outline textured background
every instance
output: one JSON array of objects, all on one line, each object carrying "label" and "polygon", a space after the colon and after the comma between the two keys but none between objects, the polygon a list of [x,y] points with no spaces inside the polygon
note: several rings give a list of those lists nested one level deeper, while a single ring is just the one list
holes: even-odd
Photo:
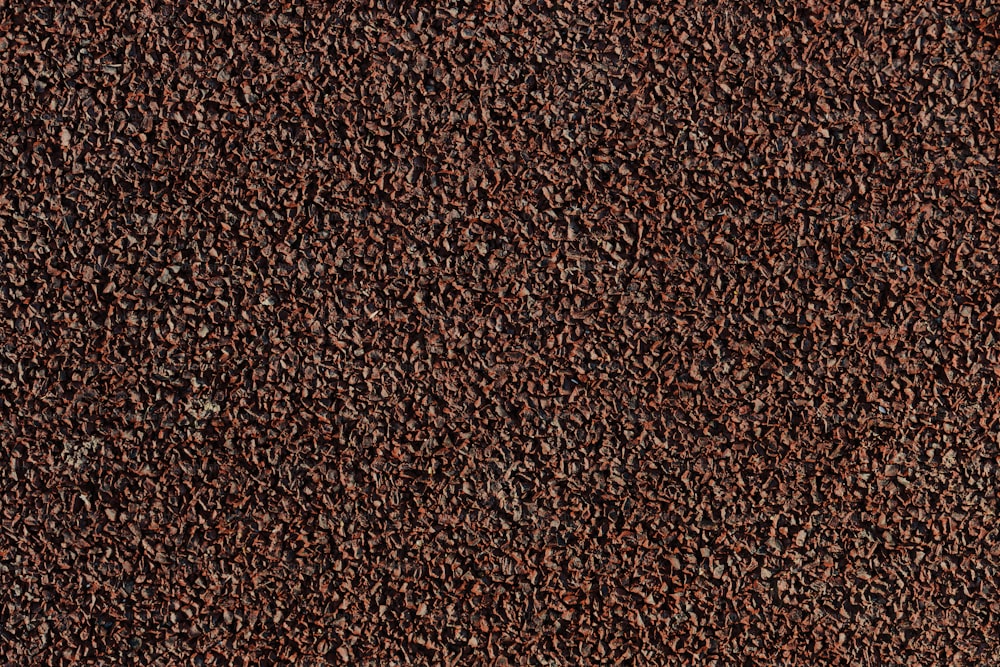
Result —
[{"label": "textured background", "polygon": [[632,664],[989,665],[998,651],[998,320],[997,19],[986,2],[761,2],[570,3],[316,3],[281,8],[245,2],[0,3],[0,653],[10,665]]}]

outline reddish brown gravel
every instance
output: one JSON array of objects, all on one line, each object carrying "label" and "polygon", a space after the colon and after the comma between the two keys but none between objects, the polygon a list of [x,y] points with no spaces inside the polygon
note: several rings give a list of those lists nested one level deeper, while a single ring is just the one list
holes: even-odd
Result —
[{"label": "reddish brown gravel", "polygon": [[996,665],[1000,646],[998,467],[1000,415],[998,160],[1000,16],[991,2],[598,2],[499,0],[470,3],[36,2],[0,2],[0,660],[7,665]]}]

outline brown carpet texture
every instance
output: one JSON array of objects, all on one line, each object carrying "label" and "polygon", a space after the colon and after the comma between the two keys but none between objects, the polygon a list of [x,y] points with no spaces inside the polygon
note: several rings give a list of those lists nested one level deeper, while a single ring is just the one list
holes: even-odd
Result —
[{"label": "brown carpet texture", "polygon": [[604,2],[567,0],[450,2],[0,1],[0,665],[1000,665],[998,470],[1000,411],[998,157],[1000,8],[985,0]]}]

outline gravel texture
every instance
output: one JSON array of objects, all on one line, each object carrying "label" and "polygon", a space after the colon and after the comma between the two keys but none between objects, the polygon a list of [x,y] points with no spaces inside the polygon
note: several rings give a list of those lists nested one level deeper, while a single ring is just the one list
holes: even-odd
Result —
[{"label": "gravel texture", "polygon": [[0,655],[7,665],[996,665],[999,646],[997,489],[1000,379],[997,183],[1000,17],[989,2],[477,2],[471,3],[31,2],[0,3]]}]

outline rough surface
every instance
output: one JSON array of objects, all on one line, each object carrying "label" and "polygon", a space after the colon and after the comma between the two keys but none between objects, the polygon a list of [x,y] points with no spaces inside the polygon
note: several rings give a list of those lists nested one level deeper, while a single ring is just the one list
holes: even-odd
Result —
[{"label": "rough surface", "polygon": [[998,22],[989,2],[620,2],[286,3],[208,2],[14,3],[0,5],[0,646],[7,665],[475,665],[685,664],[992,665],[998,652],[997,530],[998,378],[997,178]]}]

